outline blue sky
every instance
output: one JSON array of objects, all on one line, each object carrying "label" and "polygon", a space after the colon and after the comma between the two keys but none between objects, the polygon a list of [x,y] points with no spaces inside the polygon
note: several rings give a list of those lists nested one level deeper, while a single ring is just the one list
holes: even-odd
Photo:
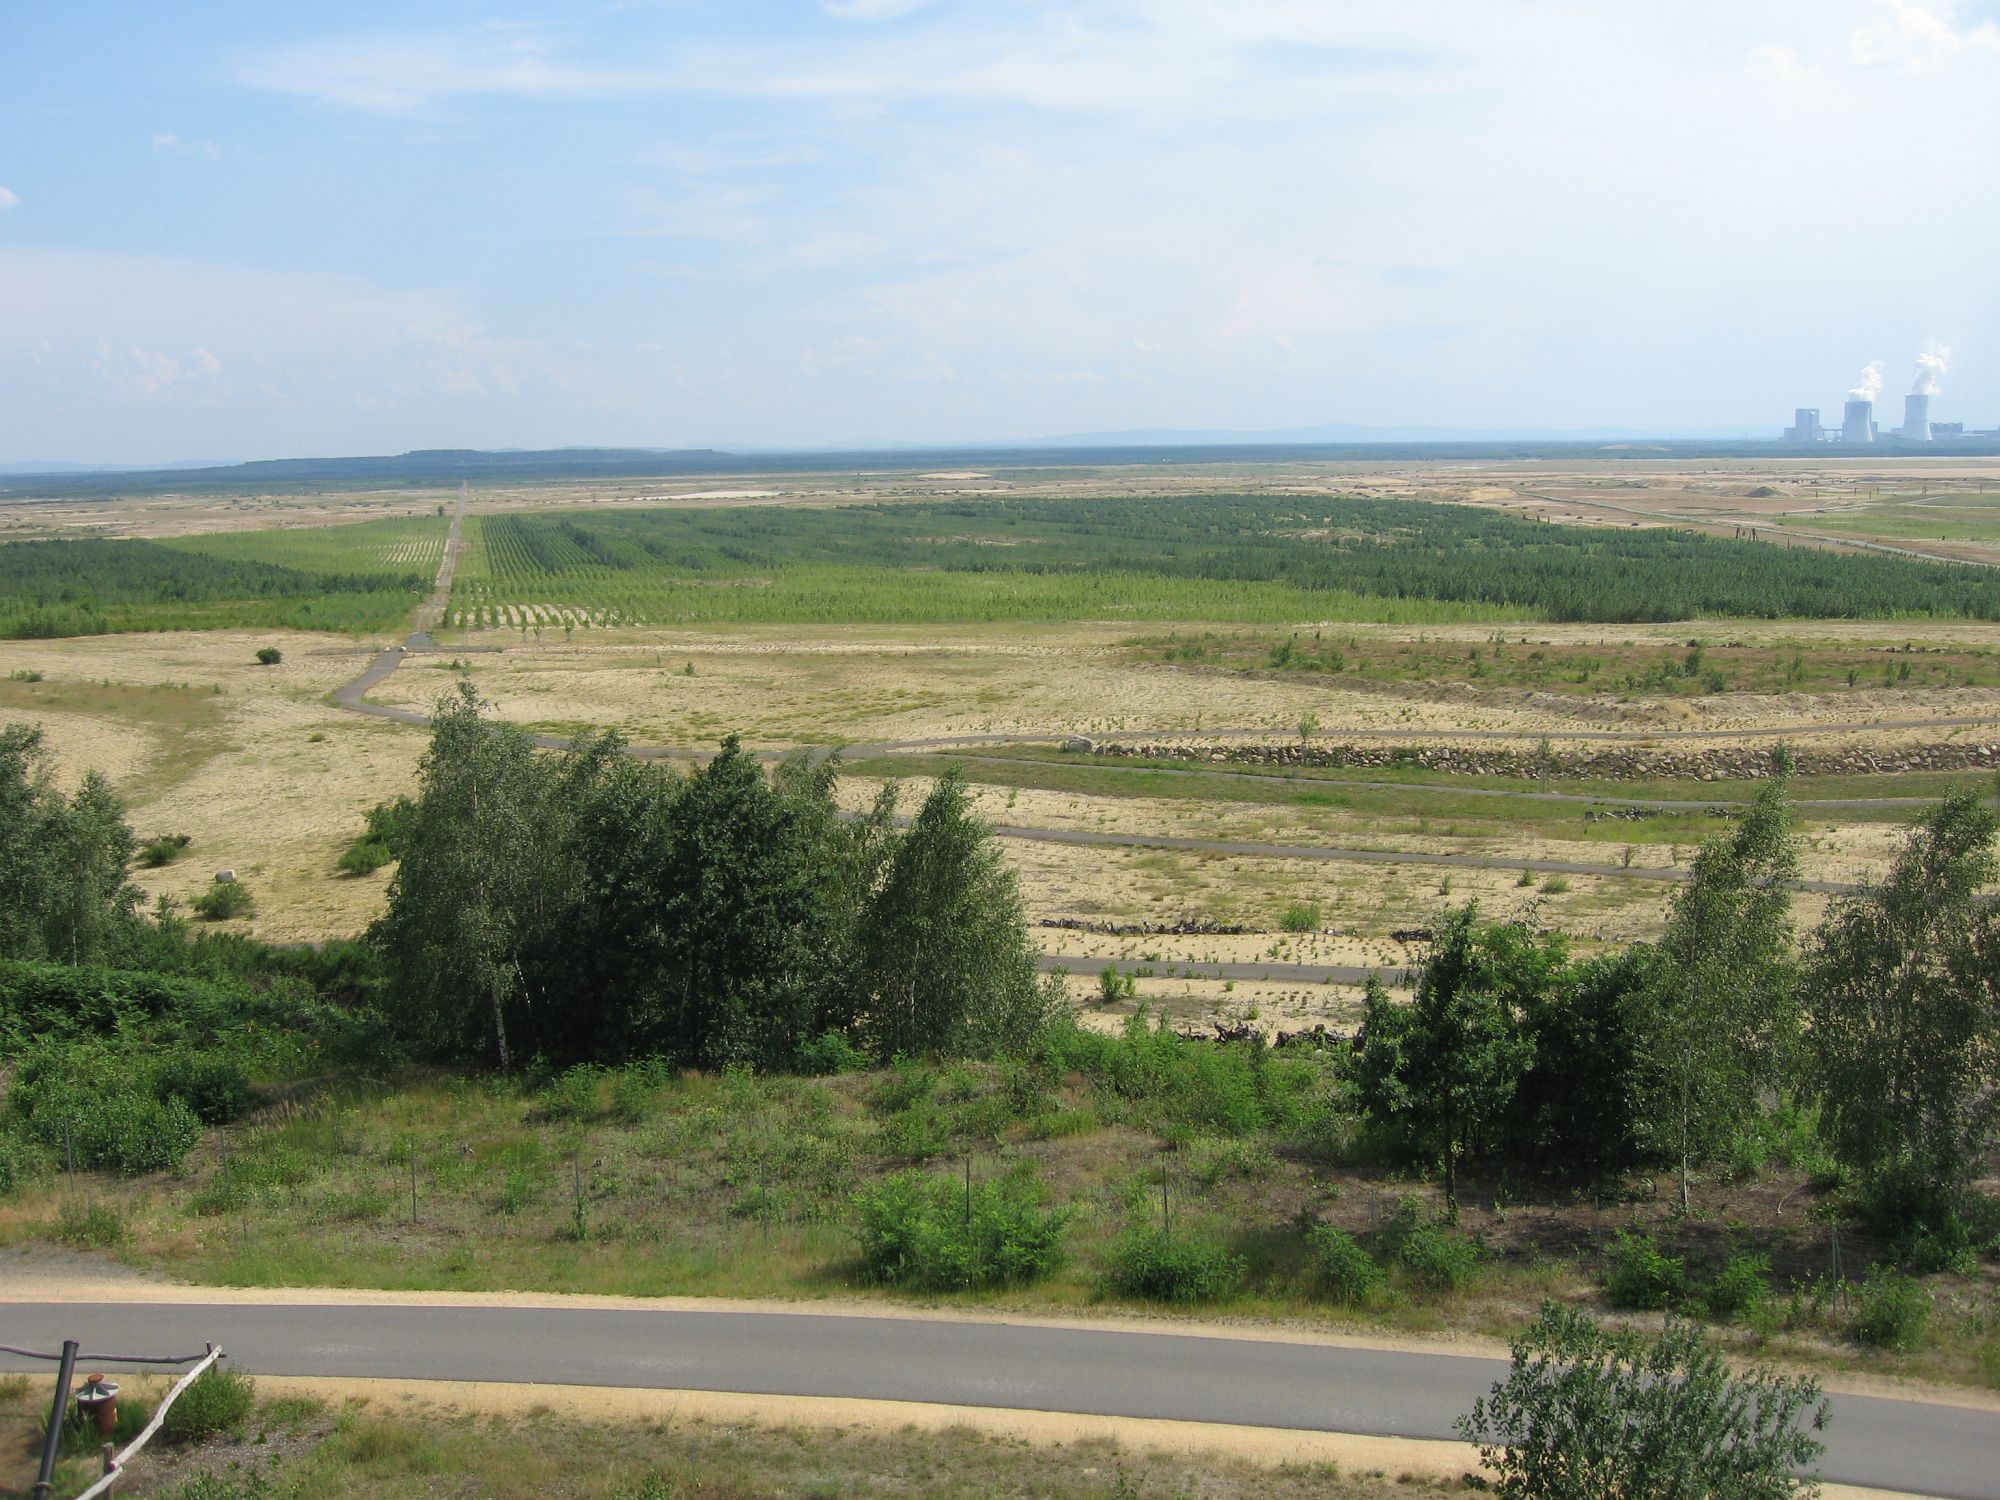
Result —
[{"label": "blue sky", "polygon": [[1931,0],[990,0],[663,0],[534,5],[12,0],[0,8],[0,458],[118,462],[577,443],[728,446],[1004,439],[1132,427],[1269,429],[1332,422],[1500,427],[1777,427],[1796,403],[1832,408],[1873,359],[1895,405],[1924,349],[1952,350],[1934,415],[2000,423],[2000,27],[1994,8]]}]

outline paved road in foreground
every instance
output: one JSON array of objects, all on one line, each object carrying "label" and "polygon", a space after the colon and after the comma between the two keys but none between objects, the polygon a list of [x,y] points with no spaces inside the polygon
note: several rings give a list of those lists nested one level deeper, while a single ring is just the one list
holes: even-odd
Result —
[{"label": "paved road in foreground", "polygon": [[[5,1342],[49,1349],[74,1336],[90,1351],[185,1352],[215,1340],[249,1373],[640,1387],[924,1402],[1435,1439],[1453,1438],[1452,1421],[1505,1372],[1502,1360],[1437,1352],[1397,1352],[1282,1341],[891,1317],[731,1311],[205,1304],[139,1305],[0,1303]],[[1973,1408],[1837,1395],[1822,1471],[1829,1480],[1966,1500],[2000,1500],[2000,1413]],[[0,1369],[36,1368],[31,1363],[0,1356]]]}]

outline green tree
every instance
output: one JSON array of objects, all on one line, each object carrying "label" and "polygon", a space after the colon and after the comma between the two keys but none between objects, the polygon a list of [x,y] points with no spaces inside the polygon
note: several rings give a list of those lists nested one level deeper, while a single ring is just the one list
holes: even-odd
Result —
[{"label": "green tree", "polygon": [[1798,873],[1798,843],[1782,774],[1764,787],[1734,829],[1705,842],[1695,859],[1689,880],[1673,897],[1649,986],[1634,1013],[1639,1035],[1638,1055],[1652,1086],[1646,1114],[1661,1150],[1679,1166],[1681,1209],[1690,1208],[1692,1166],[1728,1141],[1791,1067],[1798,1034],[1789,885]]},{"label": "green tree", "polygon": [[1825,1451],[1818,1437],[1831,1415],[1816,1380],[1762,1370],[1734,1374],[1694,1325],[1671,1318],[1658,1336],[1604,1329],[1581,1312],[1548,1302],[1526,1335],[1513,1343],[1510,1373],[1457,1424],[1462,1437],[1479,1445],[1495,1491],[1511,1500],[1604,1500],[1608,1496],[1651,1500],[1775,1500],[1819,1493],[1815,1481],[1801,1476]]},{"label": "green tree", "polygon": [[433,718],[432,742],[419,765],[420,789],[405,823],[403,856],[389,887],[387,910],[371,931],[389,969],[391,1001],[407,1026],[437,1051],[460,1056],[478,1055],[488,1035],[500,1068],[512,1067],[508,1018],[524,1002],[523,962],[540,932],[568,903],[561,798],[552,794],[556,781],[538,761],[530,737],[517,727],[485,718],[485,705],[470,684],[441,699]]},{"label": "green tree", "polygon": [[1642,943],[1571,967],[1526,1001],[1522,1022],[1533,1049],[1533,1059],[1516,1093],[1508,1127],[1513,1150],[1556,1171],[1598,1178],[1614,1176],[1640,1165],[1647,1157],[1643,1106],[1649,1084],[1637,1052],[1634,1010],[1652,982],[1655,949]]},{"label": "green tree", "polygon": [[1520,1029],[1519,1014],[1565,966],[1566,954],[1560,939],[1540,939],[1519,924],[1479,924],[1476,901],[1444,914],[1410,1007],[1394,1004],[1377,977],[1369,981],[1356,1079],[1363,1113],[1411,1158],[1442,1171],[1447,1201],[1455,1212],[1458,1161],[1490,1144],[1507,1112],[1533,1051]]},{"label": "green tree", "polygon": [[1803,980],[1811,1072],[1819,1094],[1821,1128],[1837,1159],[1861,1176],[1877,1209],[1893,1220],[1914,1221],[1950,1213],[1984,1160],[2000,1106],[2000,903],[1984,892],[2000,875],[1994,815],[1969,788],[1948,796],[1916,822],[1884,881],[1836,904],[1812,940]]},{"label": "green tree", "polygon": [[1045,1020],[1054,1003],[1053,991],[1038,985],[1017,882],[992,839],[990,828],[972,814],[961,768],[952,767],[938,780],[907,833],[895,842],[882,885],[862,915],[858,936],[860,1010],[870,1045],[878,1055],[988,1053],[1018,1045]]},{"label": "green tree", "polygon": [[732,735],[709,765],[690,776],[666,811],[656,868],[646,877],[658,892],[658,973],[650,985],[659,998],[664,1039],[672,1051],[704,1066],[732,1063],[784,1064],[799,1045],[839,1022],[836,1003],[852,896],[845,883],[844,847],[835,835],[831,769],[794,768],[771,783],[759,762]]},{"label": "green tree", "polygon": [[52,764],[40,728],[16,724],[0,728],[0,957],[51,959],[73,964],[115,959],[138,938],[138,893],[126,877],[136,845],[120,801],[106,779],[95,771],[86,773],[73,796],[65,797],[54,781]]}]

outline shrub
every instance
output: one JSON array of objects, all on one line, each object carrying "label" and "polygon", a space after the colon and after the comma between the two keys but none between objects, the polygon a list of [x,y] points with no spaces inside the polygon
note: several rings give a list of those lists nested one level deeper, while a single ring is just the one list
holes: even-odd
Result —
[{"label": "shrub", "polygon": [[218,1053],[182,1051],[169,1055],[154,1068],[153,1091],[162,1101],[179,1099],[205,1124],[225,1124],[247,1113],[252,1099],[248,1074],[235,1059]]},{"label": "shrub", "polygon": [[1853,1294],[1849,1333],[1856,1342],[1872,1348],[1895,1351],[1907,1351],[1919,1345],[1930,1315],[1932,1300],[1930,1292],[1914,1279],[1889,1267],[1874,1267]]},{"label": "shrub", "polygon": [[1321,913],[1318,905],[1295,903],[1286,908],[1280,918],[1280,929],[1288,933],[1301,934],[1319,931],[1321,923]]},{"label": "shrub", "polygon": [[966,1290],[1029,1284],[1052,1273],[1065,1259],[1063,1239],[1072,1211],[1045,1207],[1046,1193],[1040,1181],[1022,1169],[972,1185],[969,1193],[957,1176],[905,1171],[857,1194],[861,1259],[868,1276],[876,1281],[932,1290]]},{"label": "shrub", "polygon": [[258,649],[255,654],[255,659],[258,664],[264,666],[271,666],[279,664],[282,660],[282,653],[278,648],[266,646]]},{"label": "shrub", "polygon": [[857,1071],[867,1066],[867,1057],[842,1032],[828,1031],[799,1045],[795,1060],[797,1071],[808,1076],[828,1076]]},{"label": "shrub", "polygon": [[368,875],[392,862],[396,858],[388,846],[370,838],[362,838],[351,843],[338,858],[336,866],[341,873],[355,877]]},{"label": "shrub", "polygon": [[145,842],[138,851],[139,862],[148,867],[157,868],[170,864],[184,853],[191,843],[190,836],[184,835],[164,835]]},{"label": "shrub", "polygon": [[1614,1240],[1606,1258],[1605,1285],[1612,1307],[1631,1310],[1661,1310],[1676,1304],[1684,1296],[1686,1280],[1684,1262],[1661,1252],[1650,1236],[1621,1232]]},{"label": "shrub", "polygon": [[1214,1301],[1236,1292],[1248,1268],[1246,1262],[1217,1241],[1191,1237],[1175,1238],[1160,1230],[1136,1230],[1125,1235],[1112,1249],[1108,1278],[1109,1287],[1122,1295],[1183,1304]]},{"label": "shrub", "polygon": [[1482,1486],[1512,1497],[1652,1496],[1785,1497],[1816,1491],[1796,1475],[1811,1468],[1825,1449],[1816,1436],[1829,1415],[1816,1380],[1760,1370],[1733,1372],[1698,1329],[1672,1318],[1657,1338],[1604,1329],[1580,1312],[1548,1302],[1530,1331],[1512,1344],[1510,1372],[1456,1424],[1461,1437],[1480,1446],[1482,1464],[1496,1476]]},{"label": "shrub", "polygon": [[12,1106],[24,1116],[28,1135],[55,1153],[67,1146],[79,1168],[109,1170],[129,1175],[177,1170],[199,1137],[202,1126],[192,1110],[177,1098],[161,1101],[148,1092],[141,1092],[128,1074],[123,1087],[104,1088],[98,1080],[88,1084],[54,1074],[18,1080],[11,1097]]},{"label": "shrub", "polygon": [[1770,1266],[1767,1255],[1745,1252],[1730,1256],[1704,1291],[1704,1299],[1710,1316],[1718,1320],[1755,1319],[1768,1297]]},{"label": "shrub", "polygon": [[215,921],[229,920],[250,915],[254,910],[254,899],[248,889],[239,881],[216,881],[194,898],[190,904],[195,913],[204,920]]},{"label": "shrub", "polygon": [[1485,1259],[1485,1250],[1477,1242],[1451,1233],[1436,1225],[1426,1225],[1412,1230],[1399,1238],[1394,1251],[1396,1260],[1419,1286],[1434,1292],[1459,1292],[1473,1284]]},{"label": "shrub", "polygon": [[54,1235],[61,1243],[84,1249],[107,1249],[122,1243],[126,1237],[126,1227],[122,1217],[113,1205],[94,1202],[82,1204],[65,1200],[60,1209]]},{"label": "shrub", "polygon": [[582,1122],[598,1118],[603,1112],[601,1081],[604,1071],[591,1064],[577,1064],[559,1075],[541,1090],[538,1101],[540,1111],[544,1117],[552,1121]]},{"label": "shrub", "polygon": [[254,1406],[254,1383],[248,1376],[213,1366],[182,1392],[167,1412],[161,1434],[171,1443],[188,1444],[240,1430]]},{"label": "shrub", "polygon": [[42,1155],[33,1144],[14,1135],[0,1132],[0,1198],[8,1197],[39,1175],[42,1167]]},{"label": "shrub", "polygon": [[1308,1241],[1315,1283],[1322,1293],[1347,1306],[1363,1306],[1373,1301],[1380,1292],[1385,1280],[1383,1269],[1351,1234],[1330,1225],[1319,1225],[1309,1232]]}]

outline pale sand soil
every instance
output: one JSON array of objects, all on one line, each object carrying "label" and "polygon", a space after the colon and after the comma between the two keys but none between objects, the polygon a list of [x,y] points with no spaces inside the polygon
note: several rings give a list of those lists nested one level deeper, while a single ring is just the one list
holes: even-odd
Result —
[{"label": "pale sand soil", "polygon": [[[379,909],[387,871],[355,881],[335,875],[334,862],[375,802],[410,789],[426,739],[419,731],[335,709],[323,695],[361,670],[369,654],[336,637],[261,631],[113,636],[54,642],[10,642],[0,647],[0,671],[39,669],[52,692],[105,681],[135,686],[187,683],[195,715],[122,717],[113,700],[101,711],[50,710],[9,697],[0,720],[41,722],[71,779],[90,767],[106,772],[129,801],[131,823],[141,837],[184,832],[195,842],[173,865],[133,875],[148,900],[162,891],[184,900],[208,886],[216,869],[233,868],[259,902],[254,918],[225,925],[277,941],[313,940],[358,932]],[[267,643],[285,652],[278,667],[258,668],[251,654]]]},{"label": "pale sand soil", "polygon": [[[2000,691],[1981,689],[1719,696],[1654,702],[1540,693],[1481,693],[1457,683],[1356,690],[1316,677],[1240,673],[1131,661],[1119,643],[1134,638],[1132,626],[800,630],[763,628],[734,633],[593,631],[570,643],[527,640],[508,632],[472,633],[463,642],[502,649],[464,656],[479,687],[510,720],[559,728],[605,724],[642,743],[703,747],[735,729],[752,745],[889,742],[981,734],[1134,733],[1191,736],[1219,730],[1261,730],[1275,739],[1292,739],[1303,714],[1316,714],[1322,743],[1353,730],[1398,730],[1416,741],[1466,730],[1505,733],[1527,741],[1585,731],[1723,729],[1771,736],[1803,724],[1857,726],[1883,719],[1981,715],[2000,727]],[[425,708],[442,685],[407,668],[377,690],[378,702]],[[1682,624],[1653,637],[1621,633],[1616,639],[1690,640],[1695,628]],[[1429,636],[1483,641],[1491,634],[1467,628]],[[1925,738],[1924,732],[1875,732],[1883,743]],[[1577,640],[1613,639],[1601,629]],[[1545,626],[1531,640],[1557,640]]]}]

